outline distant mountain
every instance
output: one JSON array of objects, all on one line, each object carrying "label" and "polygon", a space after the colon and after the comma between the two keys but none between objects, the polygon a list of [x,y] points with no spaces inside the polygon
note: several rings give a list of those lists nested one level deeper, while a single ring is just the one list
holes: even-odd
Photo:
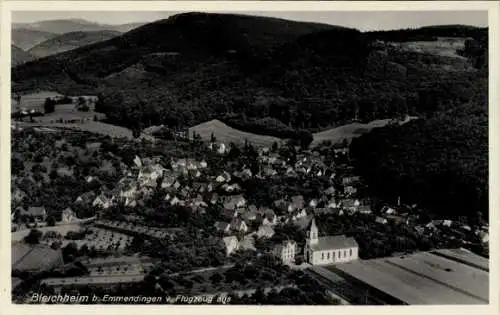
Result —
[{"label": "distant mountain", "polygon": [[103,31],[71,32],[56,36],[49,39],[35,46],[29,50],[29,53],[40,58],[55,54],[98,42],[110,39],[121,34],[121,32],[104,30]]},{"label": "distant mountain", "polygon": [[34,46],[56,35],[56,34],[49,32],[30,29],[22,28],[12,29],[11,40],[12,44],[23,50],[28,50]]},{"label": "distant mountain", "polygon": [[28,52],[25,51],[14,45],[11,45],[11,64],[13,67],[33,60],[37,58]]},{"label": "distant mountain", "polygon": [[15,23],[12,25],[12,29],[26,29],[47,32],[57,34],[62,34],[70,32],[102,31],[107,30],[122,32],[127,32],[145,23],[134,23],[118,25],[113,25],[101,24],[80,19],[61,19],[59,20],[49,20],[30,23]]},{"label": "distant mountain", "polygon": [[140,22],[142,23],[134,23],[115,25],[107,25],[106,28],[112,30],[119,31],[117,32],[125,33],[139,27],[144,25],[148,23],[144,23]]}]

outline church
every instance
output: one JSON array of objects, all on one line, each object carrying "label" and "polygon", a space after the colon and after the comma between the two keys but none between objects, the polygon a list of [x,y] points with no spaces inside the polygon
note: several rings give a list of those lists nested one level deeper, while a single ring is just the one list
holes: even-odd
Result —
[{"label": "church", "polygon": [[358,259],[358,245],[354,238],[343,235],[335,236],[328,236],[318,237],[318,229],[315,222],[315,218],[313,217],[307,234],[306,243],[304,250],[304,260],[311,265],[323,265],[348,262]]}]

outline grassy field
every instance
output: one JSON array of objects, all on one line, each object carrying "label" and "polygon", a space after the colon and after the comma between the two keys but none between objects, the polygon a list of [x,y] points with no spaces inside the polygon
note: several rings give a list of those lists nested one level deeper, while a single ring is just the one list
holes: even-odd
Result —
[{"label": "grassy field", "polygon": [[61,123],[39,122],[29,123],[31,122],[23,122],[18,125],[25,127],[31,126],[36,127],[40,126],[44,127],[57,128],[66,128],[73,129],[77,131],[85,131],[104,135],[108,135],[115,138],[126,138],[131,139],[133,138],[132,131],[126,128],[105,123],[97,121],[88,121],[84,123]]},{"label": "grassy field", "polygon": [[210,140],[212,132],[217,139],[217,140],[222,141],[228,143],[232,142],[236,144],[243,144],[247,138],[247,140],[254,145],[259,146],[266,146],[270,147],[275,142],[281,142],[282,140],[276,137],[253,134],[248,132],[244,132],[230,127],[218,120],[213,120],[197,125],[193,127],[189,128],[189,136],[192,137],[193,131],[200,135],[204,140]]},{"label": "grassy field", "polygon": [[[385,119],[381,120],[375,120],[370,122],[366,124],[358,123],[353,123],[326,130],[313,134],[313,141],[311,146],[317,146],[323,141],[329,140],[333,143],[339,143],[345,140],[349,141],[354,138],[358,137],[364,134],[369,132],[375,128],[383,127],[387,125],[391,122],[391,119]],[[399,122],[400,125],[408,122],[418,118],[419,117],[412,116],[408,118],[408,120]]]},{"label": "grassy field", "polygon": [[382,127],[386,126],[390,121],[390,119],[386,119],[382,120],[376,120],[366,124],[358,123],[353,123],[322,131],[317,133],[313,134],[313,141],[311,146],[316,146],[322,142],[328,140],[333,142],[331,143],[337,143],[341,142],[345,139],[349,141],[353,138],[360,136],[363,134],[368,132],[375,128]]},{"label": "grassy field", "polygon": [[463,48],[466,38],[438,38],[438,41],[416,41],[393,44],[399,46],[403,49],[409,51],[421,53],[425,53],[435,55],[447,57],[452,57],[462,59],[467,59],[457,54],[457,49]]}]

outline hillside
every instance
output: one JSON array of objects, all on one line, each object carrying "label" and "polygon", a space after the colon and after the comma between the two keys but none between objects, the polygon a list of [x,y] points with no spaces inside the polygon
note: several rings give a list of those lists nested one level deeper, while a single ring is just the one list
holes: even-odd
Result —
[{"label": "hillside", "polygon": [[[437,213],[453,215],[487,212],[487,133],[488,43],[487,30],[462,26],[444,26],[400,31],[363,33],[356,30],[319,24],[287,21],[278,19],[225,14],[186,13],[145,25],[115,38],[33,61],[13,68],[11,81],[16,82],[14,90],[24,91],[35,89],[57,91],[61,93],[100,95],[95,109],[106,114],[108,122],[134,129],[163,124],[174,128],[193,127],[205,138],[216,132],[216,137],[229,141],[240,141],[246,137],[253,141],[260,141],[258,134],[284,136],[306,130],[316,134],[316,142],[363,133],[367,122],[397,118],[408,115],[422,118],[404,125],[377,128],[353,141],[353,158],[359,171],[385,200],[394,200],[399,196],[408,203],[415,202]],[[361,128],[338,127],[348,124]]]},{"label": "hillside", "polygon": [[[134,128],[163,123],[177,127],[190,126],[219,117],[229,113],[239,121],[245,121],[244,116],[257,120],[267,117],[279,120],[286,126],[317,131],[348,123],[356,118],[363,122],[379,119],[393,118],[399,115],[429,115],[445,107],[468,101],[477,76],[481,74],[467,58],[441,55],[402,49],[389,43],[381,43],[373,33],[364,34],[356,30],[321,24],[288,21],[280,19],[227,14],[185,13],[142,26],[118,37],[45,58],[14,68],[12,74],[17,89],[26,90],[36,88],[66,92],[102,93],[100,110],[106,113],[112,122]],[[426,39],[420,33],[420,39],[433,40],[431,32]]]},{"label": "hillside", "polygon": [[11,62],[12,66],[14,66],[28,62],[33,60],[37,57],[35,57],[31,54],[30,53],[25,51],[14,45],[11,45]]},{"label": "hillside", "polygon": [[110,39],[121,34],[116,31],[88,31],[86,32],[80,31],[78,32],[71,32],[56,36],[38,44],[29,50],[29,53],[40,58],[66,51],[94,43]]},{"label": "hillside", "polygon": [[56,34],[49,32],[28,29],[24,28],[18,29],[12,29],[11,36],[11,40],[12,44],[24,50],[28,50],[34,46],[56,35]]},{"label": "hillside", "polygon": [[206,141],[210,141],[212,133],[216,138],[216,139],[225,143],[233,143],[242,145],[247,140],[252,143],[259,146],[271,146],[274,142],[279,143],[281,140],[275,137],[258,135],[251,133],[241,131],[230,127],[218,120],[212,120],[189,128],[189,133],[191,136],[194,132],[202,137]]},{"label": "hillside", "polygon": [[356,163],[357,168],[377,195],[390,200],[395,200],[399,197],[406,203],[415,203],[436,213],[455,219],[461,216],[475,216],[479,211],[484,218],[488,218],[488,133],[487,94],[484,90],[481,99],[446,113],[427,120],[417,120],[399,127],[390,127],[377,129],[354,140],[351,148],[353,159]]},{"label": "hillside", "polygon": [[59,19],[57,20],[50,20],[42,21],[31,23],[15,23],[12,25],[12,29],[20,29],[20,28],[39,31],[52,33],[57,34],[62,34],[70,32],[89,31],[98,31],[106,29],[105,27],[97,23],[91,22],[81,19]]}]

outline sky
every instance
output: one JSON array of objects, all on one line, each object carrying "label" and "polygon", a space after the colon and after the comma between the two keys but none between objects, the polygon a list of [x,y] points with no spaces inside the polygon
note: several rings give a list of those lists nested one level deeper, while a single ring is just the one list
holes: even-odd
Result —
[{"label": "sky", "polygon": [[[488,26],[488,11],[317,11],[287,12],[281,11],[269,12],[258,12],[246,11],[244,12],[224,12],[228,13],[242,13],[251,15],[268,16],[300,21],[317,22],[355,28],[362,31],[373,30],[384,30],[419,27],[433,25],[460,24],[484,27]],[[183,12],[139,11],[131,12],[115,11],[14,11],[12,15],[12,23],[31,23],[44,20],[65,19],[82,19],[103,24],[123,24],[139,22],[150,22],[160,19],[167,18],[172,15]]]}]

